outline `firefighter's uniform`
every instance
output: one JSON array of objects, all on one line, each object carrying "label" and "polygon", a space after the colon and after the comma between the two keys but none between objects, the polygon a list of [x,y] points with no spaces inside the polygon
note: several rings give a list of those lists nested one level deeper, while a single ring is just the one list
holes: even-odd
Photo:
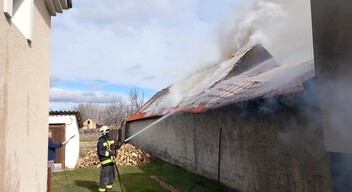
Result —
[{"label": "firefighter's uniform", "polygon": [[97,146],[97,151],[101,165],[101,172],[99,186],[99,191],[102,192],[106,192],[113,191],[112,189],[113,183],[115,179],[115,156],[116,154],[114,146],[118,146],[116,142],[114,140],[110,139],[109,134],[104,131],[98,141]]}]

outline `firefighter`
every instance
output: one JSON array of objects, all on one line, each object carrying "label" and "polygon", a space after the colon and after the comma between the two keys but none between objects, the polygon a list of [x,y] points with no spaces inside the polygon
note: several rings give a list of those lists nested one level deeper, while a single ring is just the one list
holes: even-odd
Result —
[{"label": "firefighter", "polygon": [[115,162],[116,150],[119,146],[118,142],[110,138],[109,134],[110,130],[110,128],[106,126],[104,126],[100,128],[100,132],[101,136],[98,140],[97,147],[97,151],[101,165],[101,172],[99,186],[99,192],[112,192],[115,190],[112,190],[113,183],[115,179]]}]

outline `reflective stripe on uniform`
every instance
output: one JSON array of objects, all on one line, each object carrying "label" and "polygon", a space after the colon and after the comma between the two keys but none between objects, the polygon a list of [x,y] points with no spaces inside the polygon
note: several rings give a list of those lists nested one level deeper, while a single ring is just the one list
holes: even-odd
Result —
[{"label": "reflective stripe on uniform", "polygon": [[107,185],[106,188],[108,189],[112,189],[113,186],[111,185]]},{"label": "reflective stripe on uniform", "polygon": [[106,191],[105,188],[99,188],[98,191],[101,192],[105,192]]},{"label": "reflective stripe on uniform", "polygon": [[107,141],[103,143],[103,146],[109,146],[115,143],[114,140],[109,140],[111,141]]},{"label": "reflective stripe on uniform", "polygon": [[103,161],[100,163],[103,165],[110,163],[114,162],[113,161],[112,159],[108,159]]},{"label": "reflective stripe on uniform", "polygon": [[107,141],[103,142],[103,147],[104,145],[107,149],[104,154],[105,157],[109,157],[110,155],[110,159],[108,159],[101,161],[101,164],[104,165],[106,164],[115,162],[115,158],[112,156],[111,155],[111,148],[110,150],[111,145],[112,145],[116,142],[113,140],[105,140]]}]

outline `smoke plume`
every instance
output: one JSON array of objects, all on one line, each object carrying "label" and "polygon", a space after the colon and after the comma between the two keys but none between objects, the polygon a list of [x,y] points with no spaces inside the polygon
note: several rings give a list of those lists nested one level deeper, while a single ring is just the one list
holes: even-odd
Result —
[{"label": "smoke plume", "polygon": [[254,45],[258,43],[262,44],[281,64],[294,63],[306,60],[313,57],[312,32],[311,24],[310,5],[309,1],[301,0],[290,0],[286,1],[270,0],[253,0],[249,1],[245,1],[234,10],[234,14],[227,18],[221,26],[219,36],[219,41],[221,52],[221,56],[223,60],[228,58],[240,50]]}]

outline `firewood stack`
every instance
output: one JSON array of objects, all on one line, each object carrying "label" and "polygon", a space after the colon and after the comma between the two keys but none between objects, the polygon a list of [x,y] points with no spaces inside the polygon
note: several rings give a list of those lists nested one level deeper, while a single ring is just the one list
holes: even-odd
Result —
[{"label": "firewood stack", "polygon": [[[129,144],[123,144],[118,151],[118,154],[116,158],[117,164],[118,165],[125,165],[140,166],[151,162],[154,158],[148,153],[128,143]],[[100,167],[100,161],[99,161],[96,148],[92,148],[87,154],[86,156],[80,164],[79,166],[82,167],[89,167],[93,166]]]},{"label": "firewood stack", "polygon": [[79,166],[82,167],[86,167],[95,166],[99,167],[100,163],[99,158],[98,160],[97,150],[96,148],[92,148],[87,154],[84,158],[82,162],[81,162]]}]

